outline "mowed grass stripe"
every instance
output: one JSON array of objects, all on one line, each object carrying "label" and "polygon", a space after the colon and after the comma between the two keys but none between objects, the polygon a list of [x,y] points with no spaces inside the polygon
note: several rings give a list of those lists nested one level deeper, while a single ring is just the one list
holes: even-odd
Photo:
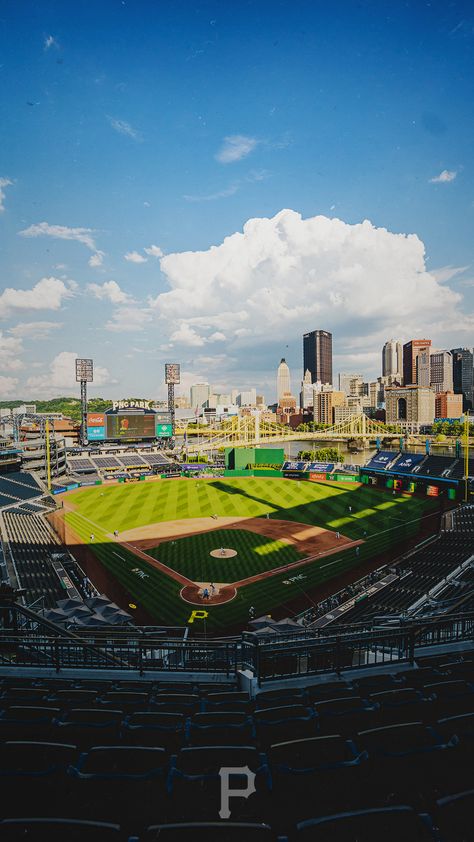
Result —
[{"label": "mowed grass stripe", "polygon": [[[76,493],[72,499],[79,512],[101,526],[96,528],[80,518],[76,528],[87,543],[92,530],[98,540],[91,548],[104,566],[126,587],[134,601],[146,608],[159,624],[178,624],[186,621],[190,608],[179,599],[179,585],[132,554],[125,553],[126,563],[112,554],[118,546],[107,539],[106,532],[120,531],[151,523],[182,518],[209,517],[213,514],[246,517],[260,515],[300,522],[340,531],[352,539],[364,538],[358,557],[353,548],[314,562],[298,570],[305,577],[285,586],[285,573],[241,589],[235,600],[222,606],[209,607],[208,629],[217,631],[246,624],[250,605],[260,614],[279,609],[279,613],[286,613],[286,604],[308,590],[374,557],[382,557],[385,551],[417,532],[420,517],[437,509],[437,503],[429,498],[392,497],[372,488],[296,482],[288,480],[242,478],[234,480],[171,480],[85,489]],[[193,552],[189,561],[182,562],[192,573],[182,570],[189,578],[201,580],[203,566]],[[244,578],[256,571],[247,561],[243,565],[243,550],[237,578]],[[149,574],[149,579],[140,580],[131,570],[138,567]],[[226,581],[215,574],[204,581]],[[215,543],[216,530],[208,534]]]},{"label": "mowed grass stripe", "polygon": [[[290,564],[303,557],[293,546],[255,533],[243,530],[227,530],[223,529],[163,542],[155,548],[148,550],[149,554],[158,559],[168,566],[195,581],[210,581],[231,583],[256,574]],[[222,547],[235,549],[239,555],[231,558],[217,558],[210,555],[211,551]]]}]

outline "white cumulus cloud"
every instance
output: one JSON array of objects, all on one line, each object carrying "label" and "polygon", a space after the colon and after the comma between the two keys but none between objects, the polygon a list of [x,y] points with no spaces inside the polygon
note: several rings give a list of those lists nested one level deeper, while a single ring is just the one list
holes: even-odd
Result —
[{"label": "white cumulus cloud", "polygon": [[122,290],[117,282],[113,280],[104,282],[102,285],[92,283],[87,286],[87,288],[96,298],[109,301],[114,304],[123,304],[130,300],[130,296]]},{"label": "white cumulus cloud", "polygon": [[89,266],[93,268],[97,267],[102,266],[105,255],[103,251],[99,250],[91,256],[88,261]]},{"label": "white cumulus cloud", "polygon": [[18,383],[18,379],[6,376],[0,376],[0,398],[7,399],[12,397],[16,397]]},{"label": "white cumulus cloud", "polygon": [[451,171],[445,169],[438,175],[430,179],[429,178],[430,183],[448,183],[454,180],[457,175],[457,171]]},{"label": "white cumulus cloud", "polygon": [[9,329],[9,333],[15,337],[24,338],[32,340],[46,339],[50,336],[51,332],[59,329],[63,326],[61,323],[46,321],[36,321],[32,322],[21,322]]},{"label": "white cumulus cloud", "polygon": [[0,296],[0,318],[8,318],[14,311],[23,310],[41,310],[46,309],[59,310],[63,302],[74,295],[71,281],[66,284],[63,280],[53,277],[44,277],[32,288],[27,290],[10,288],[6,288]]},{"label": "white cumulus cloud", "polygon": [[244,135],[230,135],[225,137],[222,145],[215,156],[216,160],[223,164],[232,163],[246,157],[254,150],[258,143],[256,138]]},{"label": "white cumulus cloud", "polygon": [[59,225],[52,225],[46,222],[42,222],[34,224],[19,232],[20,236],[31,238],[42,236],[47,236],[58,239],[77,241],[83,244],[92,251],[97,251],[93,236],[94,232],[92,229],[80,227],[75,228]]},{"label": "white cumulus cloud", "polygon": [[150,247],[146,248],[144,248],[145,253],[150,256],[157,257],[155,258],[160,258],[163,256],[163,252],[161,248],[155,245],[151,245]]},{"label": "white cumulus cloud", "polygon": [[133,332],[142,331],[151,322],[152,315],[149,309],[136,306],[121,306],[116,309],[111,318],[105,325],[106,330],[114,332]]},{"label": "white cumulus cloud", "polygon": [[[26,384],[29,390],[36,396],[47,396],[57,395],[59,391],[66,392],[77,392],[77,384],[75,378],[75,361],[78,356],[77,352],[63,351],[58,354],[50,363],[48,372],[43,375],[32,376],[28,378]],[[94,364],[94,386],[101,386],[108,385],[115,382],[111,378],[107,369],[101,366]]]},{"label": "white cumulus cloud", "polygon": [[7,336],[0,330],[0,371],[4,372],[10,372],[20,370],[24,367],[23,363],[20,357],[23,352],[23,347],[21,338],[13,336]]},{"label": "white cumulus cloud", "polygon": [[5,209],[4,203],[5,197],[5,188],[13,184],[13,182],[9,179],[4,177],[0,177],[0,212],[3,212]]},{"label": "white cumulus cloud", "polygon": [[[351,355],[353,338],[362,336],[365,353],[378,353],[387,337],[395,335],[408,339],[414,336],[452,330],[468,330],[473,318],[461,315],[462,296],[426,270],[424,244],[415,234],[396,234],[365,221],[354,225],[322,216],[305,219],[294,210],[283,210],[272,218],[249,219],[242,231],[226,237],[222,243],[205,251],[168,254],[161,259],[160,267],[168,282],[169,291],[159,294],[150,304],[158,317],[163,341],[199,348],[221,333],[226,339],[229,352],[236,356],[240,353],[239,363],[250,369],[254,363],[248,346],[258,347],[264,356],[259,362],[262,369],[276,364],[267,349],[269,340],[287,342],[317,327],[334,332],[335,353]],[[166,332],[170,324],[177,325],[171,333]]]},{"label": "white cumulus cloud", "polygon": [[136,264],[141,264],[147,262],[147,258],[142,255],[136,251],[130,251],[125,254],[124,257],[125,260]]}]

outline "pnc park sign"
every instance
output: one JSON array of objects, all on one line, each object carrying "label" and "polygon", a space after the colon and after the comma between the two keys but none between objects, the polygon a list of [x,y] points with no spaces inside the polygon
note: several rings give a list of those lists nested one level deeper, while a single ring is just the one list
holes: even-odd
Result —
[{"label": "pnc park sign", "polygon": [[130,408],[149,409],[153,408],[154,400],[121,400],[119,401],[113,401],[113,410]]}]

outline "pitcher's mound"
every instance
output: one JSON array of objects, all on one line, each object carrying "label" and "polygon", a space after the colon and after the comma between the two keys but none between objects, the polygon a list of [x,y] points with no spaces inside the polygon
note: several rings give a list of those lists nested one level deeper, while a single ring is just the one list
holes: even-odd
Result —
[{"label": "pitcher's mound", "polygon": [[237,556],[237,551],[233,549],[227,548],[221,548],[219,549],[215,549],[210,552],[210,556],[217,558],[229,558]]}]

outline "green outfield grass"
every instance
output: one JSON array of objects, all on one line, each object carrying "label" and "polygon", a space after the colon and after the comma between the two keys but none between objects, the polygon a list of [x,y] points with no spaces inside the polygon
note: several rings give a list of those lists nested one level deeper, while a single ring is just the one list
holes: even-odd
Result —
[{"label": "green outfield grass", "polygon": [[[211,582],[226,582],[231,583],[256,574],[290,564],[303,557],[293,546],[250,531],[221,529],[182,538],[172,541],[167,541],[147,551],[151,555],[170,567],[194,581]],[[221,547],[237,550],[238,555],[231,558],[210,557],[210,552]]]},{"label": "green outfield grass", "polygon": [[[305,577],[286,585],[287,574],[283,573],[240,589],[236,598],[231,603],[209,607],[208,629],[216,632],[247,623],[250,605],[260,614],[278,610],[280,614],[292,613],[288,603],[326,581],[375,557],[383,559],[384,552],[396,545],[402,549],[404,540],[418,533],[421,517],[437,509],[437,503],[431,499],[388,495],[366,486],[352,487],[267,478],[244,478],[227,480],[167,480],[126,485],[100,486],[78,491],[72,498],[76,511],[66,514],[66,519],[86,544],[92,532],[95,538],[91,548],[101,563],[129,592],[131,600],[141,605],[160,623],[174,625],[185,623],[190,616],[190,607],[179,598],[180,585],[112,541],[107,534],[116,529],[120,531],[156,522],[195,517],[228,516],[266,516],[307,523],[340,532],[352,539],[362,538],[365,542],[356,556],[354,547],[315,561],[296,571]],[[270,541],[248,532],[229,530],[233,535],[252,536],[252,555],[247,555],[233,543],[216,537],[221,530],[177,540],[174,549],[169,541],[156,550],[157,558],[196,580],[222,581],[213,567],[207,567],[207,577],[202,579],[202,559],[193,557],[197,547],[206,551],[206,565],[215,562],[207,554],[211,549],[224,543],[238,549],[239,553],[235,560],[236,568],[243,574],[232,576],[234,580],[244,578],[261,569],[251,563],[267,564],[267,557],[255,551]],[[280,566],[284,550],[275,548],[273,566]],[[148,579],[140,579],[136,573],[137,568],[147,573]],[[285,553],[299,554],[291,547],[285,547]],[[311,599],[304,597],[307,606],[311,606]]]}]

